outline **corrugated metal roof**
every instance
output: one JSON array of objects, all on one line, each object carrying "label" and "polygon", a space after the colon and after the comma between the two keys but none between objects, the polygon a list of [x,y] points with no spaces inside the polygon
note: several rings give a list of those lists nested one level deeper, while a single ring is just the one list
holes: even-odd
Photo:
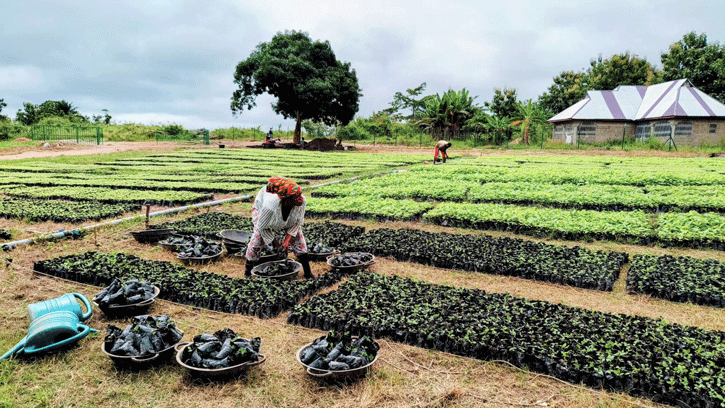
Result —
[{"label": "corrugated metal roof", "polygon": [[725,105],[696,88],[691,86],[687,79],[680,79],[650,86],[619,86],[611,91],[588,91],[586,98],[573,105],[551,118],[548,122],[556,122],[570,120],[649,120],[667,117],[725,117]]}]

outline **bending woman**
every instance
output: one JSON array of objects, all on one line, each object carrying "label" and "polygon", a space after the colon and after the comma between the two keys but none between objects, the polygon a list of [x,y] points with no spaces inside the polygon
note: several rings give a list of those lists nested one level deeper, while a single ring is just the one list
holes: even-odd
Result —
[{"label": "bending woman", "polygon": [[[294,253],[297,259],[302,265],[305,279],[312,277],[306,243],[301,227],[304,222],[306,199],[302,194],[301,188],[292,180],[275,176],[270,179],[268,184],[258,192],[252,208],[252,221],[254,226],[253,235],[246,251],[245,277],[251,276],[251,269],[257,265],[263,249],[283,250],[285,254],[291,249]],[[278,242],[275,236],[285,234],[283,242]]]}]

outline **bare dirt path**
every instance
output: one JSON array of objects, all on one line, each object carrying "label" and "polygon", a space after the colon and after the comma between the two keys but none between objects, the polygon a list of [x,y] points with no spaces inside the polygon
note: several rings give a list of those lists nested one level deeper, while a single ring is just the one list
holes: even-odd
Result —
[{"label": "bare dirt path", "polygon": [[63,143],[53,143],[50,147],[34,146],[30,146],[1,150],[0,153],[0,160],[13,160],[33,158],[42,158],[62,156],[96,155],[123,152],[126,151],[169,151],[181,147],[205,148],[216,147],[218,145],[212,145],[208,146],[183,144],[174,142],[106,142],[101,145],[82,145]]},{"label": "bare dirt path", "polygon": [[[106,142],[101,145],[80,145],[69,143],[54,143],[49,147],[44,148],[40,145],[17,147],[0,150],[0,160],[15,160],[33,158],[43,158],[63,156],[96,155],[115,153],[127,151],[152,151],[156,152],[171,151],[179,148],[200,149],[219,148],[219,144],[225,144],[225,148],[242,148],[252,145],[259,145],[260,141],[241,141],[215,140],[208,146],[203,145],[173,142]],[[546,150],[542,151],[528,150],[517,150],[478,148],[468,148],[464,149],[453,149],[449,152],[455,156],[469,156],[508,155],[512,154],[527,155],[585,155],[589,156],[602,155],[621,157],[634,156],[665,157],[708,157],[708,154],[696,152],[671,152],[656,150],[630,151],[612,151],[604,149],[574,150]],[[350,147],[354,147],[357,151],[382,154],[428,154],[433,157],[433,147],[421,146],[408,146],[357,144],[353,142],[344,144]]]}]

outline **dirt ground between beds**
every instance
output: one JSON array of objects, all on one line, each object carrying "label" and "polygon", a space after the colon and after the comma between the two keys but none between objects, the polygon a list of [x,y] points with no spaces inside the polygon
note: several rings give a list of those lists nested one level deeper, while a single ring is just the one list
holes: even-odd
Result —
[{"label": "dirt ground between beds", "polygon": [[[0,160],[13,160],[35,158],[105,154],[129,151],[144,151],[157,152],[172,151],[179,148],[188,149],[217,149],[221,143],[230,149],[243,148],[253,145],[259,145],[260,141],[242,141],[214,140],[210,145],[206,145],[172,142],[106,142],[101,145],[81,145],[70,143],[54,143],[45,149],[41,144],[33,146],[26,146],[4,149],[0,149]],[[657,150],[627,151],[614,151],[603,149],[575,150],[514,150],[495,148],[472,148],[462,149],[453,147],[448,153],[454,156],[478,156],[518,154],[523,155],[578,155],[595,156],[604,155],[618,157],[642,156],[651,157],[709,157],[707,153],[689,152],[672,152]],[[433,147],[359,144],[352,142],[343,145],[353,147],[356,151],[372,153],[393,154],[433,154]],[[287,143],[292,141],[282,141]]]}]

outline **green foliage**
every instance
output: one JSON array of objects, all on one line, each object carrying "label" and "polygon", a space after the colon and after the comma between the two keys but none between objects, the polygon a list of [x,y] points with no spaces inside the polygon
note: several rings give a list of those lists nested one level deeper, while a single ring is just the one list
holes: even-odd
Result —
[{"label": "green foliage", "polygon": [[602,59],[601,54],[596,61],[592,60],[588,72],[590,89],[601,90],[611,90],[621,85],[650,85],[662,82],[662,72],[646,60],[628,52],[622,54],[616,54],[608,59]]},{"label": "green foliage", "polygon": [[335,136],[336,131],[335,127],[325,125],[324,123],[317,123],[310,120],[306,120],[302,122],[302,127],[307,134],[307,141],[317,138],[326,138]]},{"label": "green foliage", "polygon": [[647,294],[658,298],[680,302],[689,302],[697,304],[718,307],[725,307],[725,264],[713,259],[700,259],[689,257],[674,257],[670,255],[659,256],[645,255],[634,255],[627,276],[627,292]]},{"label": "green foliage", "polygon": [[625,51],[625,54],[616,54],[607,59],[603,59],[601,55],[597,58],[590,61],[590,67],[584,72],[565,71],[553,79],[554,84],[549,87],[547,92],[539,96],[539,103],[542,109],[547,111],[547,118],[560,112],[584,98],[588,90],[611,90],[621,85],[652,85],[662,81],[662,72],[644,59]]},{"label": "green foliage", "polygon": [[169,125],[164,126],[159,130],[166,133],[169,135],[173,136],[177,136],[185,132],[185,130],[182,125],[171,124]]},{"label": "green foliage", "polygon": [[65,201],[4,198],[0,198],[0,217],[10,219],[23,219],[30,222],[40,222],[45,221],[78,223],[90,220],[99,220],[118,216],[136,209],[136,206],[125,204],[105,204],[92,201],[81,201],[69,202]]},{"label": "green foliage", "polygon": [[[7,103],[5,103],[3,98],[0,98],[0,113],[1,113],[3,108],[7,106]],[[0,115],[0,121],[6,120],[7,118],[6,116],[2,115]]]},{"label": "green foliage", "polygon": [[94,115],[92,116],[93,120],[93,123],[98,124],[110,124],[110,122],[112,118],[113,117],[109,114],[107,109],[103,109],[102,111],[106,114],[104,116],[98,115]]},{"label": "green foliage", "polygon": [[276,34],[270,43],[260,43],[248,58],[237,65],[234,76],[234,83],[238,85],[232,96],[231,109],[234,114],[253,108],[257,96],[267,92],[278,99],[272,106],[277,113],[296,120],[294,143],[300,143],[302,120],[309,120],[324,123],[331,126],[338,123],[345,125],[351,121],[359,108],[359,99],[361,95],[356,74],[349,63],[343,63],[337,60],[329,42],[312,41],[307,33],[292,31]]},{"label": "green foliage", "polygon": [[491,102],[484,102],[484,108],[491,112],[495,116],[501,118],[512,117],[517,111],[516,104],[517,106],[517,100],[516,89],[510,89],[504,88],[503,90],[496,88],[494,91],[494,95]]},{"label": "green foliage", "polygon": [[444,136],[451,137],[459,135],[462,129],[466,124],[468,120],[472,118],[479,107],[473,104],[476,97],[471,97],[468,91],[465,88],[459,91],[449,90],[441,96],[437,94],[433,95],[429,98],[424,98],[423,110],[420,114],[420,119],[415,121],[421,128],[431,133],[440,134]]},{"label": "green foliage", "polygon": [[682,40],[670,45],[669,51],[661,55],[661,60],[663,67],[663,80],[673,80],[685,78],[689,79],[694,86],[721,102],[725,103],[725,45],[721,46],[718,42],[708,44],[706,34],[703,33],[699,35],[693,31],[684,35]]},{"label": "green foliage", "polygon": [[[260,141],[265,139],[265,132],[261,131],[260,126],[253,128],[238,128],[234,127],[226,128],[219,128],[210,132],[210,136],[222,136],[226,140],[246,140],[253,141],[255,140]],[[288,132],[283,132],[282,138],[289,137]]]},{"label": "green foliage", "polygon": [[[425,81],[422,84],[415,88],[407,89],[405,94],[398,92],[395,93],[393,101],[390,103],[391,107],[382,111],[382,113],[392,116],[398,119],[412,120],[420,118],[420,115],[423,111],[425,106],[426,100],[432,97],[431,95],[416,99],[424,90],[426,86]],[[402,115],[397,112],[410,108],[411,112],[411,115]]]},{"label": "green foliage", "polygon": [[0,120],[0,140],[9,140],[17,138],[22,137],[24,132],[26,132],[26,128],[20,124],[16,122],[9,120]]},{"label": "green foliage", "polygon": [[99,124],[103,130],[104,140],[109,141],[144,141],[155,140],[156,131],[160,129],[160,126],[156,125],[147,125],[132,123],[125,123],[121,124]]},{"label": "green foliage", "polygon": [[80,123],[87,123],[88,119],[79,113],[77,109],[71,103],[64,100],[58,101],[53,101],[49,100],[39,105],[35,105],[25,102],[23,110],[18,111],[16,118],[23,125],[28,126],[41,123],[43,119],[51,117],[59,117],[63,118],[68,122],[75,124]]},{"label": "green foliage", "polygon": [[528,145],[531,132],[531,129],[537,126],[545,123],[546,119],[544,111],[539,108],[538,104],[534,103],[530,99],[526,101],[526,104],[518,102],[516,106],[517,111],[512,118],[513,121],[512,126],[518,126],[521,132],[522,142]]},{"label": "green foliage", "polygon": [[549,87],[547,92],[539,96],[539,103],[546,109],[555,114],[564,110],[582,99],[586,96],[586,91],[590,89],[589,82],[589,76],[583,72],[565,71],[553,78],[554,84]]}]

